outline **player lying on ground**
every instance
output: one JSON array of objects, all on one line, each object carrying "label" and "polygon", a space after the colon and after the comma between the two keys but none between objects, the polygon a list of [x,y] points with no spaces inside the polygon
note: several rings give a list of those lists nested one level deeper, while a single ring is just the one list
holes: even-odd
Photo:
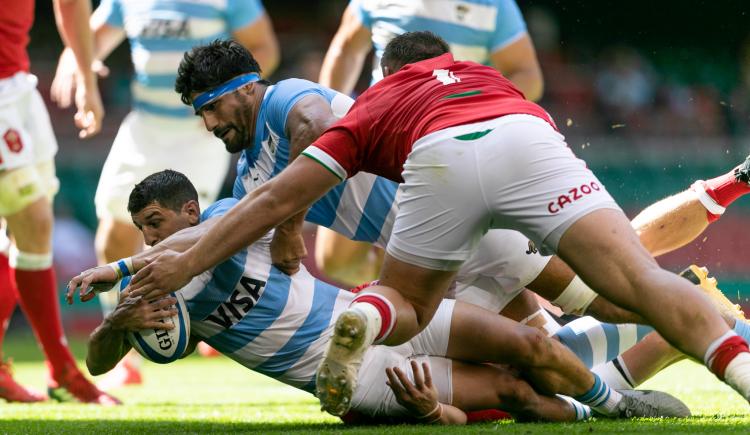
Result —
[{"label": "player lying on ground", "polygon": [[[345,413],[356,385],[356,369],[365,349],[374,342],[397,345],[414,336],[426,325],[461,265],[486,230],[492,227],[516,228],[560,255],[592,288],[615,303],[637,312],[681,350],[705,362],[720,378],[724,378],[746,398],[750,397],[750,354],[745,341],[730,330],[714,307],[686,281],[661,269],[640,243],[623,213],[585,165],[573,156],[543,109],[523,99],[511,84],[492,69],[468,62],[454,62],[444,41],[422,32],[399,36],[390,43],[382,62],[386,78],[366,91],[343,119],[317,140],[281,174],[246,197],[186,253],[164,253],[133,279],[133,292],[155,295],[180,288],[190,279],[308,207],[342,180],[364,170],[406,183],[379,285],[360,296],[342,316],[328,354],[318,373],[318,396],[327,411],[337,414]],[[234,83],[192,97],[196,111],[212,103]],[[574,187],[579,196],[562,203],[556,200]],[[224,135],[237,136],[236,130],[226,130]]]},{"label": "player lying on ground", "polygon": [[[390,415],[397,416],[404,412],[385,385],[387,367],[400,367],[403,373],[410,373],[408,360],[426,354],[441,401],[446,405],[445,422],[462,422],[464,410],[504,408],[525,418],[570,421],[587,414],[587,407],[572,401],[542,395],[500,366],[476,364],[480,362],[510,364],[521,371],[539,391],[549,394],[581,395],[590,389],[588,382],[592,377],[572,353],[537,330],[517,324],[473,305],[445,300],[428,328],[412,340],[398,347],[375,346],[365,357],[351,406],[370,416]],[[355,298],[354,294],[317,281],[303,269],[290,277],[271,266],[269,248],[270,234],[194,280],[181,290],[190,312],[191,334],[247,367],[307,391],[314,391],[314,372],[330,339],[336,316]],[[184,251],[238,201],[233,198],[219,201],[200,214],[196,192],[186,177],[173,171],[165,171],[151,175],[135,187],[128,204],[134,219],[148,245],[157,245],[151,252],[130,258],[136,270],[144,267],[149,257],[169,249]],[[123,298],[115,311],[92,336],[87,363],[92,373],[100,374],[112,368],[129,348],[124,339],[124,328],[143,329],[157,324],[139,322],[172,316],[171,301],[152,301],[128,295]],[[685,416],[685,408],[677,400],[662,393],[641,394],[625,393],[607,405],[595,404],[594,409],[611,416],[654,415]],[[85,294],[92,282],[116,281],[115,273],[108,265],[87,271],[71,280],[68,296],[69,303],[77,286]],[[133,322],[132,315],[137,312],[147,317]],[[597,381],[597,389],[607,389]]]}]

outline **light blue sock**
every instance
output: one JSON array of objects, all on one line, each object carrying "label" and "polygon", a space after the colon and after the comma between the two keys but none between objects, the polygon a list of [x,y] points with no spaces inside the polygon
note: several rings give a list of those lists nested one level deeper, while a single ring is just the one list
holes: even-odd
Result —
[{"label": "light blue sock", "polygon": [[733,329],[736,333],[750,343],[750,324],[747,320],[736,319],[735,325]]},{"label": "light blue sock", "polygon": [[605,363],[615,358],[620,354],[634,345],[654,329],[645,325],[627,324],[618,325],[600,322],[591,317],[587,316],[568,323],[555,334],[563,345],[569,348],[589,368]]}]

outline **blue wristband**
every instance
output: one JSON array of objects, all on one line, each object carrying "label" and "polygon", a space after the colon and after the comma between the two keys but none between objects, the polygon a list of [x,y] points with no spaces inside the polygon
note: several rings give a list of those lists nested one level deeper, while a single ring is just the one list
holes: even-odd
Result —
[{"label": "blue wristband", "polygon": [[127,277],[132,275],[131,271],[124,260],[118,260],[117,265],[122,274],[123,277]]}]

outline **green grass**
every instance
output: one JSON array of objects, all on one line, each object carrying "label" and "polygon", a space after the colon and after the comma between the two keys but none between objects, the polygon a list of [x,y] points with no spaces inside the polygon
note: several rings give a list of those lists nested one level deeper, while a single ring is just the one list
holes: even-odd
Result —
[{"label": "green grass", "polygon": [[[223,357],[210,359],[191,357],[173,364],[164,366],[147,363],[144,367],[145,384],[141,387],[126,388],[113,392],[126,404],[120,407],[106,408],[89,405],[47,403],[30,405],[16,404],[0,404],[0,433],[163,433],[206,432],[229,433],[253,432],[262,433],[397,433],[401,434],[434,433],[438,428],[411,426],[346,428],[334,418],[320,412],[314,397],[253,373]],[[575,424],[520,424],[509,422],[492,423],[441,430],[452,433],[554,434],[591,433],[750,433],[749,407],[741,398],[697,364],[684,362],[664,372],[643,387],[668,391],[685,401],[696,416],[683,421],[667,420],[614,421],[599,420]],[[10,340],[5,347],[5,354],[16,358],[15,369],[17,379],[27,385],[44,389],[44,366],[30,338]],[[73,346],[77,355],[82,355],[82,344],[76,341]]]}]

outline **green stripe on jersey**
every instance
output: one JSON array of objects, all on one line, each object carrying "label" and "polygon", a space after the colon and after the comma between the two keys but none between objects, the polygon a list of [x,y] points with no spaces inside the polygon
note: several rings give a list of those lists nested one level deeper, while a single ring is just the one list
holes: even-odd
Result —
[{"label": "green stripe on jersey", "polygon": [[462,135],[454,137],[454,139],[465,141],[469,141],[478,139],[490,133],[493,129],[487,129],[487,130],[476,132],[469,133]]},{"label": "green stripe on jersey", "polygon": [[451,94],[443,97],[443,99],[449,99],[466,97],[480,94],[482,92],[479,90],[471,90],[473,91],[468,91],[460,93],[455,94]]},{"label": "green stripe on jersey", "polygon": [[303,155],[315,161],[321,165],[330,172],[337,178],[342,181],[344,181],[344,179],[332,169],[320,160],[312,155],[304,152],[300,154]]}]

